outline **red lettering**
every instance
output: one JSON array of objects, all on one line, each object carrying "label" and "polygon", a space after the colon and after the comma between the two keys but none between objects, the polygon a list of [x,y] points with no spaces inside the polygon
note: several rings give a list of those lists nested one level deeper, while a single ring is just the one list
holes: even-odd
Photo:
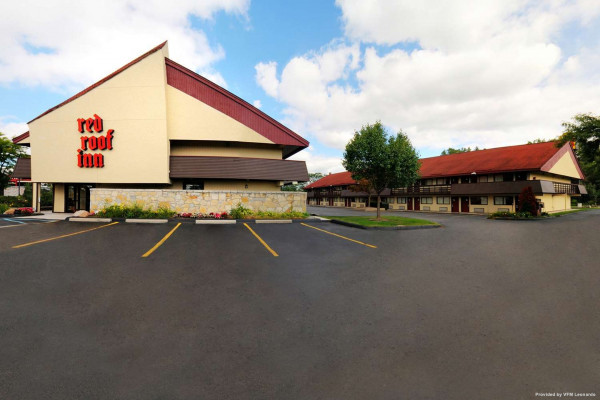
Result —
[{"label": "red lettering", "polygon": [[98,139],[98,149],[101,150],[105,150],[107,145],[107,141],[106,136],[99,136]]},{"label": "red lettering", "polygon": [[115,131],[113,129],[109,129],[106,136],[107,144],[107,148],[108,150],[112,150],[112,144],[113,134],[111,134]]},{"label": "red lettering", "polygon": [[93,155],[93,161],[94,167],[102,168],[104,165],[103,159],[103,155],[98,153],[97,153]]},{"label": "red lettering", "polygon": [[85,122],[85,127],[88,132],[93,132],[92,128],[93,126],[94,120],[92,118],[88,118]]},{"label": "red lettering", "polygon": [[86,119],[80,118],[77,119],[78,127],[78,131],[81,133],[83,133],[85,120]]},{"label": "red lettering", "polygon": [[87,168],[93,167],[93,155],[88,153],[89,154],[83,154],[83,166]]},{"label": "red lettering", "polygon": [[96,114],[94,114],[94,130],[97,132],[102,132],[103,128],[103,122],[101,118]]},{"label": "red lettering", "polygon": [[78,150],[77,160],[78,162],[77,166],[81,168],[83,167],[83,163],[82,150]]},{"label": "red lettering", "polygon": [[82,136],[81,139],[81,150],[87,150],[87,142],[89,138],[86,136]]},{"label": "red lettering", "polygon": [[89,136],[88,142],[90,150],[95,150],[97,147],[97,139],[95,136],[91,136],[90,138]]}]

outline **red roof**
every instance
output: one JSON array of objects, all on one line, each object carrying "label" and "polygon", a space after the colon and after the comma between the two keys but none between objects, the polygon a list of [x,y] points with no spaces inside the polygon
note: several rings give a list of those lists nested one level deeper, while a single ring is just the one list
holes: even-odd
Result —
[{"label": "red roof", "polygon": [[171,60],[166,58],[167,76],[167,84],[189,95],[245,125],[273,142],[284,146],[283,151],[283,157],[286,158],[308,146],[309,142],[291,130],[239,97],[207,79]]},{"label": "red roof", "polygon": [[30,136],[30,132],[28,131],[24,133],[18,136],[17,136],[12,139],[13,143],[16,144],[25,139],[29,137]]},{"label": "red roof", "polygon": [[319,187],[338,186],[355,184],[356,183],[352,178],[350,172],[342,172],[338,173],[330,174],[304,187],[307,189]]},{"label": "red roof", "polygon": [[30,123],[51,112],[76,99],[82,96],[127,69],[150,55],[163,48],[167,42],[167,40],[161,44],[117,70],[94,84],[90,86],[54,107],[46,111],[30,121],[28,122]]},{"label": "red roof", "polygon": [[420,174],[422,178],[445,177],[463,175],[468,175],[474,172],[477,174],[496,173],[519,171],[541,170],[545,163],[549,161],[560,149],[555,146],[555,142],[549,142],[503,147],[421,159],[421,164]]},{"label": "red roof", "polygon": [[[478,174],[484,174],[523,171],[549,171],[565,153],[570,153],[582,180],[584,178],[571,148],[568,143],[558,149],[553,141],[549,142],[503,147],[421,159],[420,178],[448,177],[452,176],[469,175],[474,172]],[[348,172],[329,175],[305,187],[310,188],[345,185],[356,183]]]}]

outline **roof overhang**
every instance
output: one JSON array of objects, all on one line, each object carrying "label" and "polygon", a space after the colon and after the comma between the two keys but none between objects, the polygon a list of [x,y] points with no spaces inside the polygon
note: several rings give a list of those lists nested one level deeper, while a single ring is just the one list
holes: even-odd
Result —
[{"label": "roof overhang", "polygon": [[302,182],[308,181],[308,172],[304,161],[233,157],[187,156],[170,156],[170,178],[222,179],[241,180],[297,181]]},{"label": "roof overhang", "polygon": [[12,175],[11,173],[11,178],[22,179],[31,179],[31,158],[18,158],[16,163]]},{"label": "roof overhang", "polygon": [[26,139],[28,139],[30,136],[30,132],[28,131],[26,132],[13,138],[12,141],[14,144],[18,144],[20,145],[29,147],[30,145],[30,143],[25,143]]}]

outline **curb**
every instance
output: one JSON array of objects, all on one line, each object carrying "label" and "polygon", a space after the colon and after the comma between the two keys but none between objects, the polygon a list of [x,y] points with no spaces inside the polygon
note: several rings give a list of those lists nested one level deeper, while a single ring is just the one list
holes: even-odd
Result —
[{"label": "curb", "polygon": [[110,218],[90,218],[86,217],[86,218],[73,217],[69,217],[68,220],[70,222],[110,222],[113,220]]},{"label": "curb", "polygon": [[255,223],[258,224],[291,224],[292,222],[292,220],[291,219],[281,220],[270,220],[266,219],[268,220],[255,220]]},{"label": "curb", "polygon": [[135,223],[154,224],[160,224],[167,223],[170,221],[167,219],[125,219],[126,224],[127,223]]},{"label": "curb", "polygon": [[197,219],[199,220],[195,220],[195,224],[206,225],[215,225],[232,224],[236,224],[238,220],[226,220],[228,219],[222,220],[207,220]]},{"label": "curb", "polygon": [[333,219],[332,218],[331,222],[337,224],[355,228],[370,230],[407,230],[428,229],[441,228],[443,225],[424,225],[402,226],[376,227],[370,227]]}]

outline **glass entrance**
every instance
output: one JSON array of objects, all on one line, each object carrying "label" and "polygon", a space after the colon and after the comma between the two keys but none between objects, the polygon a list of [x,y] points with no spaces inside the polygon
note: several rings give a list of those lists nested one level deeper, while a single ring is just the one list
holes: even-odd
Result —
[{"label": "glass entrance", "polygon": [[66,191],[65,200],[65,212],[74,212],[80,210],[90,211],[90,189],[96,186],[92,184],[65,184]]}]

